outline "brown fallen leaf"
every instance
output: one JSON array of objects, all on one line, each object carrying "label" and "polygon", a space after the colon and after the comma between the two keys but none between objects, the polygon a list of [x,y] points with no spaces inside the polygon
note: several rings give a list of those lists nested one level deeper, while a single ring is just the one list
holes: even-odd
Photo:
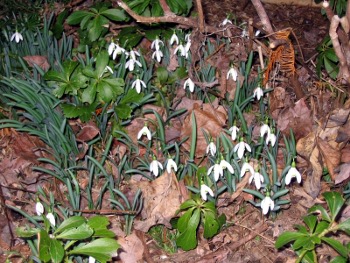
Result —
[{"label": "brown fallen leaf", "polygon": [[339,169],[340,169],[339,173],[336,175],[335,180],[335,184],[339,184],[346,180],[350,178],[350,163],[345,163],[341,165],[340,165]]},{"label": "brown fallen leaf", "polygon": [[133,234],[123,237],[118,237],[118,243],[120,244],[121,248],[119,251],[118,257],[120,258],[122,262],[127,263],[133,263],[142,262],[143,256],[144,251],[145,249],[142,242],[137,236],[135,233],[131,233]]},{"label": "brown fallen leaf", "polygon": [[332,180],[335,180],[336,175],[335,172],[335,168],[339,167],[340,162],[341,154],[339,150],[338,149],[334,149],[330,144],[323,140],[319,137],[317,137],[316,141],[319,149],[322,155],[324,161],[326,165],[331,176]]},{"label": "brown fallen leaf", "polygon": [[168,174],[166,171],[156,179],[152,181],[132,181],[130,186],[134,189],[142,189],[143,207],[141,214],[142,220],[135,220],[134,228],[146,232],[153,226],[158,224],[162,224],[169,228],[171,228],[170,220],[174,217],[182,202],[184,201],[181,193],[179,184],[174,173]]},{"label": "brown fallen leaf", "polygon": [[[221,134],[223,126],[225,125],[227,118],[227,114],[222,106],[215,108],[211,105],[204,105],[202,110],[200,107],[195,107],[192,111],[195,117],[197,128],[196,152],[196,156],[203,156],[205,153],[207,145],[203,131],[208,135],[215,139]],[[181,134],[181,140],[188,137],[187,141],[183,145],[184,148],[189,151],[191,144],[192,128],[193,130],[192,121],[192,113],[190,113],[185,119],[182,127]]]},{"label": "brown fallen leaf", "polygon": [[99,133],[100,132],[95,122],[91,121],[87,122],[89,123],[85,123],[81,124],[81,129],[78,133],[76,137],[77,141],[83,142],[87,142],[91,140],[96,137]]},{"label": "brown fallen leaf", "polygon": [[50,65],[46,57],[44,56],[35,55],[33,56],[24,56],[23,59],[27,62],[30,67],[34,67],[34,65],[36,65],[45,71],[47,71],[50,67]]}]

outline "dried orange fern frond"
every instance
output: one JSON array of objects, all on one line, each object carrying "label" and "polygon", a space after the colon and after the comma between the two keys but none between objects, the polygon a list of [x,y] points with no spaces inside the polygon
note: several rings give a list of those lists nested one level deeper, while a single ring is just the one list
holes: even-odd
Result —
[{"label": "dried orange fern frond", "polygon": [[274,33],[275,39],[270,45],[271,50],[269,56],[269,62],[266,69],[263,86],[265,86],[269,79],[270,74],[275,67],[276,63],[278,63],[280,67],[279,68],[280,71],[285,73],[290,76],[294,75],[295,71],[295,55],[294,48],[291,41],[289,37],[292,31],[291,27],[283,30]]}]

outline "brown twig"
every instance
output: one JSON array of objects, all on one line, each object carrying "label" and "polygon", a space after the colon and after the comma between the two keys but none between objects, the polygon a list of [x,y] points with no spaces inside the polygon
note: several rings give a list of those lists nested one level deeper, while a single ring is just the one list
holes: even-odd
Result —
[{"label": "brown twig", "polygon": [[[117,4],[139,23],[149,24],[156,23],[173,23],[187,27],[194,28],[199,28],[203,30],[201,32],[201,33],[208,32],[210,33],[219,31],[218,30],[218,28],[203,24],[202,28],[201,27],[200,22],[195,19],[179,16],[178,16],[169,10],[163,10],[168,13],[167,14],[163,16],[157,17],[149,17],[141,16],[136,13],[125,3],[121,0],[116,0]],[[163,8],[167,9],[163,2]]]},{"label": "brown twig", "polygon": [[271,23],[267,14],[260,0],[252,0],[252,3],[254,6],[263,25],[263,30],[265,31],[272,36],[273,36],[274,31],[272,27]]},{"label": "brown twig", "polygon": [[204,16],[203,9],[202,5],[201,0],[197,0],[196,2],[197,4],[198,14],[199,28],[200,32],[204,32],[205,28]]}]

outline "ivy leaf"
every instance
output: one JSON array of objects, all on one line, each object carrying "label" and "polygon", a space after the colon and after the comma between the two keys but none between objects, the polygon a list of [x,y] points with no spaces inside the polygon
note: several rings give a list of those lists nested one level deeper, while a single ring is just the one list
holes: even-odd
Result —
[{"label": "ivy leaf", "polygon": [[331,216],[332,221],[334,221],[339,212],[343,206],[344,204],[344,200],[340,193],[336,192],[324,192],[323,195],[327,203],[330,210]]},{"label": "ivy leaf", "polygon": [[277,239],[275,243],[275,247],[278,248],[280,248],[289,243],[299,238],[305,238],[309,235],[303,233],[295,232],[291,232],[287,231],[287,232],[282,233]]},{"label": "ivy leaf", "polygon": [[67,253],[70,255],[75,254],[90,256],[94,258],[102,263],[107,263],[105,262],[110,261],[113,256],[116,256],[118,248],[120,247],[116,240],[115,239],[107,238],[99,238],[83,246],[76,248]]}]

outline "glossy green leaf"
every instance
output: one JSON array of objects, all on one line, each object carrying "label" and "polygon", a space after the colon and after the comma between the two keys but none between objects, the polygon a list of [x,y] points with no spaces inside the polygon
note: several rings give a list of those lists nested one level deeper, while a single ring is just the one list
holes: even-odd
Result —
[{"label": "glossy green leaf", "polygon": [[339,222],[338,229],[343,231],[349,235],[350,235],[350,218],[348,218],[348,219],[340,223]]},{"label": "glossy green leaf", "polygon": [[156,75],[158,79],[160,84],[162,85],[166,84],[169,76],[168,70],[164,67],[158,67],[156,71]]},{"label": "glossy green leaf", "polygon": [[55,239],[52,239],[50,243],[50,247],[49,247],[51,259],[53,263],[58,263],[62,262],[63,258],[64,258],[65,252],[63,246],[61,242]]},{"label": "glossy green leaf", "polygon": [[303,233],[295,232],[284,232],[278,237],[275,243],[275,247],[278,248],[280,248],[289,243],[299,238],[305,238],[309,235]]},{"label": "glossy green leaf", "polygon": [[51,239],[48,234],[45,230],[41,230],[39,234],[38,232],[38,246],[39,258],[44,262],[46,262],[50,261],[51,257],[50,252]]},{"label": "glossy green leaf", "polygon": [[304,223],[307,225],[310,231],[310,233],[313,233],[316,225],[317,223],[317,217],[314,215],[308,215],[303,218]]},{"label": "glossy green leaf", "polygon": [[334,258],[329,262],[332,263],[347,263],[348,261],[348,259],[344,257],[340,256],[338,256]]},{"label": "glossy green leaf", "polygon": [[109,56],[107,51],[105,50],[101,50],[103,51],[100,51],[96,58],[96,66],[95,71],[96,69],[96,75],[98,76],[102,76],[106,69],[107,64],[108,66],[109,60]]},{"label": "glossy green leaf", "polygon": [[326,237],[322,237],[321,239],[328,244],[337,251],[340,255],[344,257],[348,257],[349,252],[347,248],[343,246],[341,242],[332,238]]},{"label": "glossy green leaf", "polygon": [[132,108],[128,105],[123,104],[119,104],[114,107],[114,111],[118,118],[122,119],[122,120],[131,118]]},{"label": "glossy green leaf", "polygon": [[[137,104],[141,102],[144,96],[141,92],[140,94],[134,89],[129,89],[127,93],[124,95],[120,101],[121,104],[129,104],[133,103]],[[124,86],[124,82],[123,79],[121,83],[120,81],[120,87],[122,87]]]},{"label": "glossy green leaf", "polygon": [[91,18],[94,15],[90,12],[86,11],[77,11],[73,13],[67,18],[67,23],[71,25],[75,25],[80,23],[85,17]]},{"label": "glossy green leaf", "polygon": [[124,11],[119,9],[107,9],[107,10],[100,12],[100,14],[110,19],[111,20],[119,22],[120,21],[124,21],[128,20],[128,17],[126,16]]},{"label": "glossy green leaf", "polygon": [[294,241],[293,246],[292,245],[293,250],[298,250],[302,248],[304,250],[313,250],[315,247],[315,245],[312,239],[312,237],[308,236],[304,236],[306,237],[300,237]]},{"label": "glossy green leaf", "polygon": [[73,118],[80,117],[80,119],[84,122],[90,120],[94,113],[95,109],[95,105],[91,104],[87,105],[83,105],[65,104],[61,104],[61,107],[66,118]]},{"label": "glossy green leaf", "polygon": [[320,214],[322,219],[329,222],[331,221],[331,219],[328,213],[324,207],[320,205],[315,205],[311,207],[308,211],[308,213],[316,213]]},{"label": "glossy green leaf", "polygon": [[323,232],[323,231],[329,227],[329,223],[326,221],[322,221],[317,224],[317,225],[314,233],[317,234],[319,234]]},{"label": "glossy green leaf", "polygon": [[[200,220],[200,209],[195,209],[191,217],[188,222],[186,229],[182,232],[180,234],[176,240],[177,245],[186,251],[190,250],[196,247],[197,245],[197,240],[196,236],[197,230]],[[181,217],[179,220],[180,221]]]},{"label": "glossy green leaf", "polygon": [[40,232],[40,229],[27,227],[20,227],[16,228],[16,234],[18,237],[27,238],[32,237],[36,235]]},{"label": "glossy green leaf", "polygon": [[97,90],[95,85],[91,85],[85,89],[84,90],[82,94],[82,102],[86,102],[91,104],[95,101],[96,95]]},{"label": "glossy green leaf", "polygon": [[54,233],[55,234],[61,233],[62,232],[67,229],[71,228],[75,228],[85,223],[86,221],[86,219],[84,217],[80,216],[73,216],[63,221],[60,225],[56,230]]},{"label": "glossy green leaf", "polygon": [[330,212],[332,221],[334,221],[339,212],[343,206],[344,204],[344,200],[340,193],[336,192],[332,191],[334,192],[327,192],[323,193],[323,195],[328,205]]},{"label": "glossy green leaf", "polygon": [[177,224],[177,228],[179,231],[180,232],[184,232],[188,226],[189,221],[192,216],[193,210],[194,212],[195,207],[192,207],[189,209],[178,219]]},{"label": "glossy green leaf", "polygon": [[94,231],[93,237],[109,237],[111,238],[115,236],[114,232],[107,229],[107,228],[109,224],[108,218],[104,216],[96,216],[89,218],[89,219],[87,223]]},{"label": "glossy green leaf", "polygon": [[119,245],[115,239],[107,238],[99,238],[83,246],[75,248],[68,253],[69,255],[76,254],[90,256],[94,258],[102,263],[106,263],[106,262],[111,260],[112,256],[116,256],[117,255],[117,251],[120,246]]},{"label": "glossy green leaf", "polygon": [[88,238],[92,236],[94,232],[92,228],[85,223],[75,228],[70,228],[65,230],[61,233],[55,236],[58,239],[79,240],[82,240]]},{"label": "glossy green leaf", "polygon": [[183,203],[180,205],[180,210],[185,210],[191,207],[195,207],[197,205],[195,201],[193,199],[189,199],[187,200]]},{"label": "glossy green leaf", "polygon": [[216,218],[216,214],[210,211],[208,211],[203,213],[204,228],[204,232],[203,234],[204,238],[210,238],[217,234],[219,229],[219,224]]}]

